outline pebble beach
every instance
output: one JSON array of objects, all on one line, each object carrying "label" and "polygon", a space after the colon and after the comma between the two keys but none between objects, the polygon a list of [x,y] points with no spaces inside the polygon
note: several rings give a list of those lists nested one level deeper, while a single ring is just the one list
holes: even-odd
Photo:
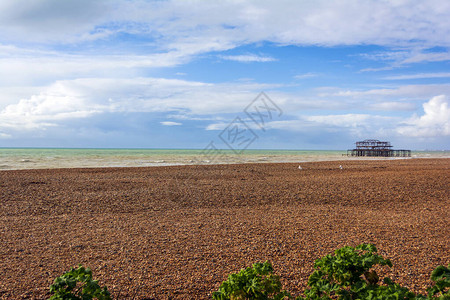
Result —
[{"label": "pebble beach", "polygon": [[270,260],[284,287],[296,296],[304,290],[315,260],[345,245],[355,246],[361,243],[374,243],[381,254],[392,261],[393,267],[379,269],[380,277],[387,276],[416,292],[424,293],[431,282],[428,277],[436,266],[450,263],[450,159],[409,159],[405,160],[353,160],[324,162],[289,163],[274,163],[113,168],[10,170],[0,172],[0,299],[48,299],[50,285],[56,277],[80,263],[91,268],[95,278],[110,291],[114,299],[211,299],[211,295],[230,274],[259,261]]}]

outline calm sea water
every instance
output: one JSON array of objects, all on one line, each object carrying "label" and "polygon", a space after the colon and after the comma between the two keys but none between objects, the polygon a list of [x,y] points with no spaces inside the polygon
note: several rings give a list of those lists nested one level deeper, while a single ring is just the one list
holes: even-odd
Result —
[{"label": "calm sea water", "polygon": [[[91,167],[131,167],[177,165],[206,164],[218,164],[267,162],[293,162],[324,161],[358,159],[346,156],[346,151],[304,150],[246,150],[239,155],[230,150],[210,151],[200,150],[148,149],[77,149],[55,148],[0,148],[0,170],[23,169],[62,168]],[[450,158],[450,151],[413,152],[411,158]]]}]

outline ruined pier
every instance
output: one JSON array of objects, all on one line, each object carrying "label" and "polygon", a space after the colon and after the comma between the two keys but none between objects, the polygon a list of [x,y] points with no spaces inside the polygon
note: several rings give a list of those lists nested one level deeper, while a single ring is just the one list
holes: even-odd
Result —
[{"label": "ruined pier", "polygon": [[370,139],[367,140],[356,142],[356,148],[347,150],[347,156],[359,156],[382,157],[411,157],[411,150],[399,149],[392,149],[393,146],[388,142]]}]

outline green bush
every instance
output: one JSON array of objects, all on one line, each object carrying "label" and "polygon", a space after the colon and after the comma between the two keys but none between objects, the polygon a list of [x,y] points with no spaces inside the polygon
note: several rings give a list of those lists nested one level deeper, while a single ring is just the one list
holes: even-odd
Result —
[{"label": "green bush", "polygon": [[[327,255],[317,260],[314,265],[315,269],[308,279],[308,286],[303,295],[296,298],[298,300],[328,300],[332,299],[345,300],[417,300],[421,299],[434,300],[450,300],[450,266],[439,266],[431,273],[431,280],[435,282],[433,286],[427,289],[428,295],[416,294],[401,286],[388,277],[384,278],[381,282],[373,267],[378,265],[392,267],[390,260],[384,258],[376,253],[376,246],[369,244],[362,244],[355,247],[346,246],[335,251],[333,255]],[[274,300],[293,299],[290,293],[283,289],[279,276],[275,275],[271,264],[267,261],[263,263],[256,263],[252,266],[235,273],[229,275],[227,280],[222,283],[217,291],[212,294],[213,300]],[[104,300],[112,299],[106,287],[101,288],[96,280],[92,280],[92,271],[79,265],[77,269],[73,268],[68,272],[57,278],[50,287],[51,296],[50,300],[89,300],[93,299]]]},{"label": "green bush", "polygon": [[370,270],[374,265],[389,266],[393,266],[390,261],[377,254],[377,250],[375,246],[370,244],[363,244],[354,248],[349,246],[346,246],[335,251],[334,255],[327,255],[320,259],[316,260],[314,266],[316,270],[310,275],[308,282],[308,289],[305,290],[305,299],[415,299],[416,295],[405,288],[401,287],[388,278],[384,278],[385,285],[378,285],[379,279],[378,275],[374,270]]},{"label": "green bush", "polygon": [[98,281],[92,279],[92,272],[89,268],[85,268],[80,265],[77,269],[73,268],[61,276],[56,278],[54,282],[50,287],[50,292],[54,294],[50,298],[50,300],[89,300],[93,299],[104,300],[110,300],[112,299],[106,287],[102,288],[99,286]]},{"label": "green bush", "polygon": [[428,299],[450,300],[450,263],[448,267],[442,266],[437,267],[431,274],[431,280],[435,281],[435,285],[428,289]]},{"label": "green bush", "polygon": [[[371,269],[376,265],[392,267],[392,263],[378,254],[375,246],[370,244],[362,244],[355,247],[346,246],[335,251],[334,255],[329,255],[317,260],[314,265],[315,269],[308,279],[308,286],[303,295],[296,298],[298,300],[327,300],[331,299],[346,300],[364,299],[371,300],[411,300],[415,299],[442,300],[450,300],[450,267],[439,266],[432,272],[431,279],[436,282],[433,287],[429,287],[427,296],[414,293],[396,283],[386,276],[381,283],[376,271]],[[267,262],[263,264],[254,264],[252,268],[243,269],[237,274],[231,274],[227,281],[223,282],[218,291],[213,294],[213,299],[220,300],[246,299],[250,300],[275,299],[293,299],[288,291],[281,291],[282,287],[278,276],[272,274],[273,270],[271,265]]]},{"label": "green bush", "polygon": [[291,295],[285,291],[280,290],[282,286],[278,276],[273,274],[273,269],[270,263],[266,261],[265,263],[256,263],[251,267],[242,270],[238,273],[231,274],[228,276],[228,280],[223,282],[218,291],[214,292],[212,296],[214,300],[242,300],[247,299],[272,300],[290,299]]}]

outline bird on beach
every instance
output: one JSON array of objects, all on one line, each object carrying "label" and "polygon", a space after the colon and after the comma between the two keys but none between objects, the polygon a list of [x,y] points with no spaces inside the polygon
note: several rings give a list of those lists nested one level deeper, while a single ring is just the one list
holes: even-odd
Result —
[{"label": "bird on beach", "polygon": [[298,169],[302,170],[302,167],[299,165]]},{"label": "bird on beach", "polygon": [[339,168],[342,170],[343,169],[342,165],[339,165]]}]

